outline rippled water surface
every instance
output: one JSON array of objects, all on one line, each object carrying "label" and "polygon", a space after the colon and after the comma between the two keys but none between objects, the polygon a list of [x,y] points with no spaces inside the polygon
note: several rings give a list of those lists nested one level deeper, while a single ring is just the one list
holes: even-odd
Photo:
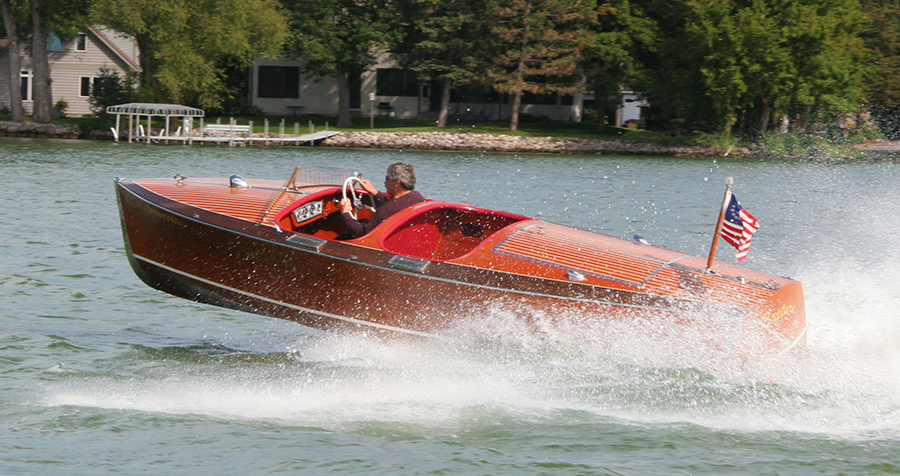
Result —
[{"label": "rippled water surface", "polygon": [[[0,139],[0,267],[0,426],[0,473],[5,474],[606,474],[610,475],[733,474],[900,474],[900,294],[896,272],[900,258],[895,236],[900,232],[900,167],[894,162],[796,162],[339,150],[285,147],[133,146],[86,142]],[[573,327],[534,337],[518,327],[507,309],[486,309],[480,316],[463,316],[491,337],[459,342],[386,341],[318,332],[289,322],[192,303],[147,288],[132,272],[125,257],[113,186],[113,177],[242,176],[286,179],[295,166],[331,166],[360,171],[375,182],[395,160],[414,163],[424,196],[531,215],[628,239],[638,233],[654,244],[702,255],[707,253],[726,175],[736,178],[735,194],[762,223],[745,266],[802,280],[807,291],[809,354],[761,364],[748,364],[692,352],[691,341],[648,341],[624,328],[598,337]],[[732,251],[722,248],[718,259],[731,262]]]}]

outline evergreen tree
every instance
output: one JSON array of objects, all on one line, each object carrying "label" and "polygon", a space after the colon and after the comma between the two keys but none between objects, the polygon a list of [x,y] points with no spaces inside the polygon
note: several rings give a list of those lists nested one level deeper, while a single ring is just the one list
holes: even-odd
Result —
[{"label": "evergreen tree", "polygon": [[134,75],[130,75],[120,76],[116,71],[106,68],[101,68],[99,76],[94,79],[91,89],[89,100],[90,107],[94,115],[101,118],[106,119],[106,107],[134,102],[136,99],[136,81]]},{"label": "evergreen tree", "polygon": [[578,92],[583,88],[577,68],[589,33],[585,28],[595,12],[595,0],[492,0],[489,5],[490,18],[496,23],[492,30],[497,39],[499,48],[496,58],[488,73],[489,78],[498,92],[512,95],[510,130],[517,130],[523,94],[527,92],[538,94],[554,93],[571,94]]},{"label": "evergreen tree", "polygon": [[489,25],[486,21],[485,4],[482,0],[458,0],[449,2],[440,0],[409,0],[404,7],[405,22],[409,27],[402,50],[405,63],[417,72],[420,79],[439,83],[441,100],[437,126],[445,127],[447,123],[451,89],[456,86],[477,83],[484,75],[490,51]]}]

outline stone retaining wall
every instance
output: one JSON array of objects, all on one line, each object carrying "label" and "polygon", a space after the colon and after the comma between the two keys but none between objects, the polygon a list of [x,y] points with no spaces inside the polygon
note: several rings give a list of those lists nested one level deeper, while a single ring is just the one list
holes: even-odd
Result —
[{"label": "stone retaining wall", "polygon": [[525,137],[501,135],[441,132],[385,132],[364,131],[360,132],[345,132],[322,141],[321,145],[331,147],[445,150],[491,152],[571,153],[621,155],[710,157],[723,155],[726,151],[717,149],[627,141],[608,141],[588,139],[572,139],[545,137]]},{"label": "stone retaining wall", "polygon": [[11,137],[24,137],[57,138],[74,139],[83,138],[83,131],[76,125],[69,125],[46,123],[36,123],[0,121],[0,136]]}]

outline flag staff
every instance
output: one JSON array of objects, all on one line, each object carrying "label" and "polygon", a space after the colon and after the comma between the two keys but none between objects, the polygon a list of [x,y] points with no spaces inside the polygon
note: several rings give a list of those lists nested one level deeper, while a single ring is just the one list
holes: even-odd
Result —
[{"label": "flag staff", "polygon": [[734,181],[733,177],[726,177],[726,188],[722,205],[718,219],[708,259],[706,271],[708,272],[711,270],[719,239],[722,230],[725,214],[731,198],[732,193],[731,191]]}]

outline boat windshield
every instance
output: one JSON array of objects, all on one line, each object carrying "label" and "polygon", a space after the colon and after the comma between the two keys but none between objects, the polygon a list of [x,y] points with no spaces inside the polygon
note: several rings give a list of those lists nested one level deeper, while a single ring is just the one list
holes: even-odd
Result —
[{"label": "boat windshield", "polygon": [[297,167],[284,186],[284,190],[291,191],[301,189],[312,186],[323,186],[327,184],[336,186],[342,184],[347,177],[356,175],[349,170],[335,167]]}]

